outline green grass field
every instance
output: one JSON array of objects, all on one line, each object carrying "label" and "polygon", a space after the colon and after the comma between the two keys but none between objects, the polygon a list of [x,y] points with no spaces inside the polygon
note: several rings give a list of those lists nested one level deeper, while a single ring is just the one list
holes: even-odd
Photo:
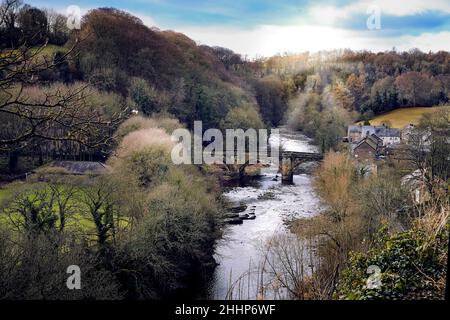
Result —
[{"label": "green grass field", "polygon": [[0,204],[2,203],[4,199],[8,196],[11,190],[9,188],[5,187],[0,187]]},{"label": "green grass field", "polygon": [[[75,231],[75,230],[90,235],[93,240],[95,237],[95,224],[91,216],[89,216],[87,208],[79,202],[76,196],[71,200],[69,201],[69,205],[75,209],[68,218],[66,227],[70,230]],[[49,187],[41,183],[29,183],[15,182],[0,187],[0,225],[8,227],[6,228],[12,227],[10,218],[1,210],[2,206],[6,206],[5,201],[8,201],[23,187],[35,185],[42,186],[43,190],[47,189],[49,191]],[[121,217],[118,225],[122,228],[127,228],[129,220],[125,217]],[[55,212],[59,211],[55,202],[54,206]],[[20,216],[14,214],[12,219],[16,219]]]},{"label": "green grass field", "polygon": [[[51,59],[56,52],[60,51],[66,53],[68,49],[62,46],[54,45],[47,45],[44,47],[36,47],[30,48],[29,53],[34,54],[35,54],[37,50],[40,50],[39,54],[35,56],[38,58],[44,57],[47,59]],[[10,50],[0,51],[0,57],[5,57],[11,53],[11,51]]]},{"label": "green grass field", "polygon": [[384,121],[389,121],[393,128],[402,128],[409,124],[413,124],[417,125],[424,114],[434,112],[443,108],[447,108],[450,109],[450,106],[444,106],[442,107],[419,107],[403,108],[394,110],[385,114],[379,115],[374,118],[370,120],[371,125],[381,125]]}]

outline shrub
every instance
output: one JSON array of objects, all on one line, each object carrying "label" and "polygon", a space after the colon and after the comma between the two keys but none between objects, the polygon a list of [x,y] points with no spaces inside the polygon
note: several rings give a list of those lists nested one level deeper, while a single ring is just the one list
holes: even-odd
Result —
[{"label": "shrub", "polygon": [[[98,268],[99,262],[97,254],[80,239],[69,233],[62,234],[56,239],[43,234],[39,235],[32,239],[22,236],[13,235],[10,231],[0,228],[0,287],[0,299],[13,300],[33,299],[38,300],[44,299],[48,300],[95,299],[100,300],[119,299],[123,296],[119,292],[119,284],[111,272],[103,268]],[[65,272],[70,265],[78,265],[82,272],[82,290],[67,290],[66,281],[69,275]]]},{"label": "shrub", "polygon": [[252,128],[257,130],[263,128],[264,125],[259,114],[257,110],[252,104],[246,104],[237,108],[231,109],[228,113],[222,126],[225,129],[237,129],[237,128],[245,130]]},{"label": "shrub", "polygon": [[129,297],[140,299],[157,298],[164,298],[190,286],[194,281],[205,280],[202,275],[206,275],[215,266],[212,258],[214,241],[218,236],[217,214],[218,209],[214,194],[207,191],[202,176],[188,174],[181,169],[172,169],[168,174],[166,182],[144,192],[149,193],[145,202],[145,213],[141,218],[133,231],[119,248],[116,264],[120,266],[120,275]]},{"label": "shrub", "polygon": [[[349,266],[343,273],[337,296],[344,299],[442,299],[445,286],[445,267],[448,239],[448,230],[443,230],[431,244],[426,241],[427,235],[421,230],[413,229],[394,235],[388,235],[383,228],[377,238],[377,247],[366,253],[354,253],[351,257]],[[372,289],[367,287],[366,282],[368,276],[367,269],[371,265],[379,267],[381,271],[381,287]]]},{"label": "shrub", "polygon": [[131,99],[136,105],[143,113],[145,115],[149,116],[159,111],[163,110],[162,101],[162,94],[157,91],[154,87],[150,86],[148,82],[143,79],[139,78],[134,78],[131,82],[130,88],[129,90]]}]

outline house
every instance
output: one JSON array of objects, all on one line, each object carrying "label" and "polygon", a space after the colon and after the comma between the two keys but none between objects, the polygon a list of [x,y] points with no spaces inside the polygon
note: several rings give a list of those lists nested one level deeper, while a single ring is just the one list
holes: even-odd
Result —
[{"label": "house", "polygon": [[350,125],[348,128],[347,136],[347,140],[350,144],[351,143],[357,142],[361,140],[361,131],[360,126],[356,125]]},{"label": "house", "polygon": [[386,146],[394,144],[399,144],[401,141],[401,133],[400,129],[392,128],[390,128],[386,126],[378,126],[380,127],[375,127],[375,135],[382,139],[384,147],[385,146]]},{"label": "house", "polygon": [[413,200],[416,204],[420,204],[425,202],[430,199],[430,195],[425,183],[425,178],[423,174],[420,170],[416,170],[410,174],[403,177],[401,181],[402,186],[408,189]]},{"label": "house", "polygon": [[100,162],[86,161],[54,161],[36,170],[36,174],[53,175],[62,175],[85,176],[97,176],[102,175],[108,172],[109,168],[106,164]]},{"label": "house", "polygon": [[379,146],[378,142],[371,136],[363,138],[358,144],[357,144],[352,147],[352,153],[353,155],[357,160],[366,162],[373,161],[375,157],[378,153],[380,145]]},{"label": "house", "polygon": [[376,126],[378,127],[371,126],[357,125],[353,125],[348,127],[347,140],[351,143],[359,143],[363,139],[367,137],[375,135],[377,139],[381,140],[383,146],[400,143],[401,141],[401,132],[399,129],[391,128],[384,126]]},{"label": "house", "polygon": [[385,151],[385,155],[390,161],[394,161],[398,163],[402,162],[406,162],[406,163],[410,162],[412,155],[410,146],[402,143],[403,144],[394,144],[386,146]]},{"label": "house", "polygon": [[432,134],[430,129],[429,128],[425,129],[416,127],[412,124],[410,124],[402,129],[401,135],[402,141],[404,144],[419,145],[425,147],[429,147],[431,144],[431,136]]},{"label": "house", "polygon": [[350,143],[357,143],[359,142],[365,137],[375,133],[375,130],[373,126],[353,125],[352,125],[348,127],[348,139]]},{"label": "house", "polygon": [[380,146],[383,145],[383,139],[379,137],[379,136],[374,133],[369,136],[369,138],[370,138]]},{"label": "house", "polygon": [[415,129],[415,125],[413,124],[408,124],[408,125],[404,127],[401,131],[401,138],[402,142],[407,143],[409,143],[414,129]]}]

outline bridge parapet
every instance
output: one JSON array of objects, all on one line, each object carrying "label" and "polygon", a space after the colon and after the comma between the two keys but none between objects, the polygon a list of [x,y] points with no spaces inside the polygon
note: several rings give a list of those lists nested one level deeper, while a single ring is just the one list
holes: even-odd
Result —
[{"label": "bridge parapet", "polygon": [[302,160],[307,161],[318,161],[323,160],[323,154],[317,153],[296,152],[289,151],[285,151],[281,153],[281,158],[289,158]]}]

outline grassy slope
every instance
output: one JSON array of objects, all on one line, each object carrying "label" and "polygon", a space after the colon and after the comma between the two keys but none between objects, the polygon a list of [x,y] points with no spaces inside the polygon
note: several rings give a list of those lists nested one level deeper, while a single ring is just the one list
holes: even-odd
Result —
[{"label": "grassy slope", "polygon": [[50,45],[46,45],[44,48],[38,47],[34,50],[40,49],[41,50],[40,54],[43,55],[50,57],[58,51],[66,52],[68,50],[62,46],[54,45],[48,44]]},{"label": "grassy slope", "polygon": [[0,188],[0,205],[4,199],[5,199],[9,192],[9,190],[5,188],[1,187]]},{"label": "grassy slope", "polygon": [[[67,52],[67,48],[63,46],[54,45],[50,44],[48,44],[43,47],[42,46],[38,46],[31,48],[30,47],[29,53],[30,53],[34,54],[37,50],[41,50],[38,56],[44,56],[49,57],[51,58],[55,53],[59,51],[63,52]],[[9,49],[3,50],[5,51],[0,52],[0,56],[5,56],[11,52],[11,50]]]},{"label": "grassy slope", "polygon": [[442,108],[450,108],[450,105],[445,107],[417,107],[405,108],[397,109],[387,113],[377,116],[370,120],[371,125],[380,125],[384,121],[389,121],[393,128],[402,128],[411,123],[416,125],[419,123],[420,119],[424,114],[434,112]]}]

